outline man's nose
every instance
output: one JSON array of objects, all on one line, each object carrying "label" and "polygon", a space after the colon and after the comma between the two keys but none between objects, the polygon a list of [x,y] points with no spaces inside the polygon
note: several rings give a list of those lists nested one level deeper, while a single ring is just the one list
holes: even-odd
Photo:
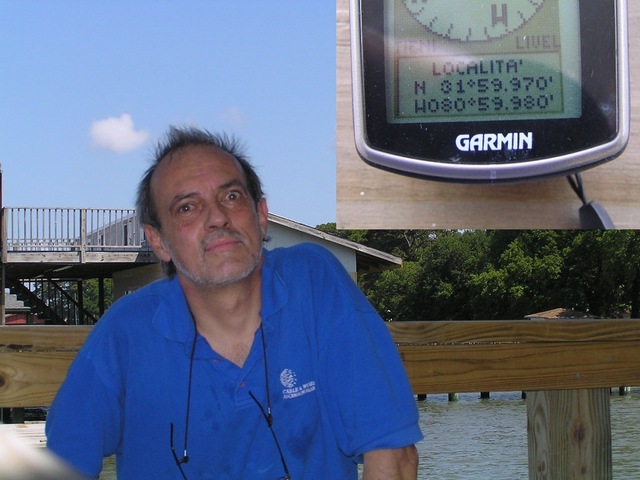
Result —
[{"label": "man's nose", "polygon": [[206,223],[205,227],[208,229],[213,229],[218,228],[225,227],[229,225],[229,214],[228,209],[216,200],[213,200],[207,204],[207,208]]}]

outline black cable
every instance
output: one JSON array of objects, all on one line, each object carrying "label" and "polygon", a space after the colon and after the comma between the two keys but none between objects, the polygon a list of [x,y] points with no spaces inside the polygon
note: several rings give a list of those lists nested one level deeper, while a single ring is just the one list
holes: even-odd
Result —
[{"label": "black cable", "polygon": [[568,176],[567,178],[572,188],[576,194],[580,199],[585,206],[588,202],[584,190],[582,180],[580,173],[576,173],[576,174],[572,176]]},{"label": "black cable", "polygon": [[566,178],[576,194],[581,200],[583,205],[579,210],[580,224],[582,229],[614,229],[615,227],[611,219],[604,208],[598,202],[592,201],[588,201],[580,172]]}]

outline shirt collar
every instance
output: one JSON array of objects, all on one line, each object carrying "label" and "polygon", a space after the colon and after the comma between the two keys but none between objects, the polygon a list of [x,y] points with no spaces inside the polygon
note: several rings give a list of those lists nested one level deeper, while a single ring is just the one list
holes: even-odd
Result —
[{"label": "shirt collar", "polygon": [[173,276],[160,282],[158,295],[160,296],[159,304],[153,316],[152,321],[156,329],[166,338],[172,341],[191,343],[194,333],[194,323],[182,288],[176,275]]},{"label": "shirt collar", "polygon": [[274,328],[276,319],[275,315],[288,303],[288,290],[286,285],[277,266],[278,255],[274,252],[265,250],[264,257],[265,257],[262,268],[261,300],[262,304],[261,313],[262,321],[266,332],[270,332]]},{"label": "shirt collar", "polygon": [[[157,330],[167,339],[191,345],[194,337],[194,325],[190,310],[183,290],[176,275],[158,283],[159,293],[161,298],[159,307],[155,311],[152,321]],[[276,266],[277,257],[272,251],[264,250],[264,261],[261,268],[262,281],[261,286],[261,299],[262,305],[261,314],[265,332],[270,332],[274,328],[275,316],[286,304],[288,300],[288,293],[286,285]]]}]

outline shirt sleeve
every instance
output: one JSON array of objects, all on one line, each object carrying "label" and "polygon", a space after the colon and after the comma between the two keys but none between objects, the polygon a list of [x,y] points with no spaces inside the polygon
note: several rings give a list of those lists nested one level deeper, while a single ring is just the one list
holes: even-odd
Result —
[{"label": "shirt sleeve", "polygon": [[317,281],[316,288],[321,296],[315,300],[317,321],[323,325],[325,339],[321,345],[320,362],[321,393],[327,413],[332,420],[335,434],[344,453],[361,464],[363,454],[371,450],[402,447],[416,443],[423,438],[419,426],[419,416],[415,400],[396,346],[386,326],[359,288],[333,256],[326,253],[326,268],[314,270],[314,277]]},{"label": "shirt sleeve", "polygon": [[92,478],[97,478],[102,468],[103,457],[114,454],[118,448],[121,424],[120,411],[118,395],[106,385],[91,361],[80,353],[69,370],[67,377],[58,392],[48,413],[46,426],[47,448],[84,474]]}]

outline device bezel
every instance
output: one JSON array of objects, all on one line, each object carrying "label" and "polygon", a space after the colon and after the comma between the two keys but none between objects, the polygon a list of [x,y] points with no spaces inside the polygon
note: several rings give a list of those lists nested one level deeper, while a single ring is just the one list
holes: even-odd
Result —
[{"label": "device bezel", "polygon": [[[438,180],[466,182],[503,182],[527,180],[555,175],[565,175],[592,167],[616,157],[624,150],[629,138],[629,86],[626,0],[593,0],[580,2],[580,20],[581,38],[597,39],[586,45],[582,40],[582,116],[574,119],[521,120],[420,123],[389,123],[386,118],[386,91],[384,65],[384,39],[383,0],[351,0],[351,33],[354,130],[357,151],[364,160],[377,167]],[[534,132],[535,144],[533,150],[486,152],[459,152],[455,147],[455,137],[460,134],[507,133],[512,132]],[[606,29],[615,33],[603,38],[602,32]]]}]

